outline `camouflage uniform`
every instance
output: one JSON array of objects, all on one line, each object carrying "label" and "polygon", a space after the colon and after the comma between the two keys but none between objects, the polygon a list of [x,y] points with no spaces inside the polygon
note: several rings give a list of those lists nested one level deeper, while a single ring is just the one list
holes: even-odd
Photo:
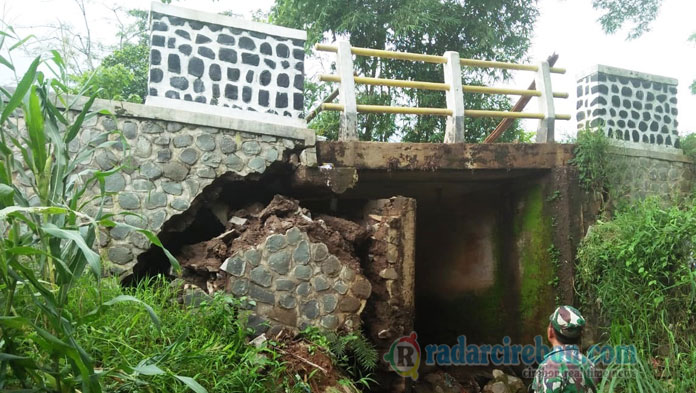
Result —
[{"label": "camouflage uniform", "polygon": [[[597,391],[596,387],[597,379],[596,368],[593,362],[582,354],[576,345],[561,345],[553,348],[551,352],[547,354],[537,370],[532,386],[532,390],[537,393],[593,393]],[[579,311],[570,306],[561,306],[550,316],[550,321],[555,331],[569,338],[579,337],[585,324],[584,320]]]}]

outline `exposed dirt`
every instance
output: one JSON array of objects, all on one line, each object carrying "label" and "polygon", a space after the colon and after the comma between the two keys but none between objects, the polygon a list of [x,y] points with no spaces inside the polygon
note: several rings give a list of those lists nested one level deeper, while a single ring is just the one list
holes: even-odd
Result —
[{"label": "exposed dirt", "polygon": [[235,210],[229,206],[219,205],[215,214],[220,220],[224,219],[226,223],[225,231],[213,239],[195,244],[183,246],[176,256],[184,270],[183,279],[200,287],[208,293],[224,289],[224,276],[217,273],[225,259],[236,253],[256,246],[264,241],[268,236],[278,233],[284,234],[290,228],[297,227],[308,235],[312,242],[320,242],[326,244],[330,252],[356,271],[361,271],[360,261],[356,255],[356,249],[370,237],[369,229],[354,222],[340,218],[324,215],[313,218],[308,210],[301,207],[298,201],[281,195],[276,195],[266,207],[256,202]]}]

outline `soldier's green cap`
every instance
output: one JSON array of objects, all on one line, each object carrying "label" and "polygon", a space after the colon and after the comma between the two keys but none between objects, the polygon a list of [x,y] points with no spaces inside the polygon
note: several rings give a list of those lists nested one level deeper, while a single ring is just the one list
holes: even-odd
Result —
[{"label": "soldier's green cap", "polygon": [[579,337],[585,324],[585,320],[577,309],[571,306],[564,305],[557,308],[550,316],[550,322],[554,329],[566,337],[571,338]]}]

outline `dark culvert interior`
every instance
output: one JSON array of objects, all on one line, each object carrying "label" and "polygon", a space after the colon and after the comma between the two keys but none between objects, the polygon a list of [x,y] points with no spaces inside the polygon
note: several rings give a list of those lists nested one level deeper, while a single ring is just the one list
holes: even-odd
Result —
[{"label": "dark culvert interior", "polygon": [[[265,206],[278,193],[295,199],[314,216],[325,214],[365,224],[366,208],[370,201],[400,195],[417,199],[415,274],[415,310],[397,310],[411,319],[422,349],[429,344],[455,344],[459,335],[466,335],[469,343],[501,343],[503,336],[510,336],[514,343],[527,338],[520,324],[521,308],[520,289],[523,284],[520,274],[521,258],[519,247],[521,229],[524,225],[526,205],[539,201],[530,201],[529,195],[540,193],[538,182],[546,173],[538,171],[504,172],[494,174],[468,173],[464,179],[442,174],[428,174],[419,178],[393,179],[389,172],[361,173],[357,185],[340,196],[321,188],[295,187],[290,180],[291,166],[273,166],[262,176],[243,179],[233,176],[224,176],[214,181],[194,202],[187,212],[168,221],[161,232],[162,243],[175,255],[185,246],[213,238],[225,230],[219,214],[257,202]],[[169,263],[159,248],[154,247],[139,257],[131,283],[145,276],[169,272]],[[369,262],[369,241],[356,250],[365,271]],[[369,302],[363,315],[366,331],[370,330],[371,320],[378,312]]]}]

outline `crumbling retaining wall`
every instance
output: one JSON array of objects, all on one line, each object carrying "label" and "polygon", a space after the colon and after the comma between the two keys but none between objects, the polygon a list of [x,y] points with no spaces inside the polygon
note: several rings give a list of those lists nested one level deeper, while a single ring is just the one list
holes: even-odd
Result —
[{"label": "crumbling retaining wall", "polygon": [[[159,232],[165,222],[187,210],[192,203],[213,180],[226,174],[233,174],[242,177],[264,173],[273,163],[288,162],[312,165],[316,163],[314,146],[315,136],[312,130],[223,117],[137,104],[96,100],[92,108],[95,112],[105,109],[114,115],[99,114],[84,123],[82,132],[69,146],[69,151],[76,155],[87,146],[96,146],[111,141],[111,145],[100,148],[91,160],[83,162],[84,169],[108,171],[122,165],[122,170],[105,177],[105,191],[110,194],[104,208],[115,215],[115,221]],[[133,267],[139,255],[151,246],[144,235],[130,230],[124,226],[117,226],[100,234],[100,243],[104,256],[113,263],[111,271],[120,272]],[[127,149],[120,142],[121,138],[127,142]],[[84,100],[73,109],[80,110]],[[99,191],[96,184],[93,191],[96,195]]]}]

